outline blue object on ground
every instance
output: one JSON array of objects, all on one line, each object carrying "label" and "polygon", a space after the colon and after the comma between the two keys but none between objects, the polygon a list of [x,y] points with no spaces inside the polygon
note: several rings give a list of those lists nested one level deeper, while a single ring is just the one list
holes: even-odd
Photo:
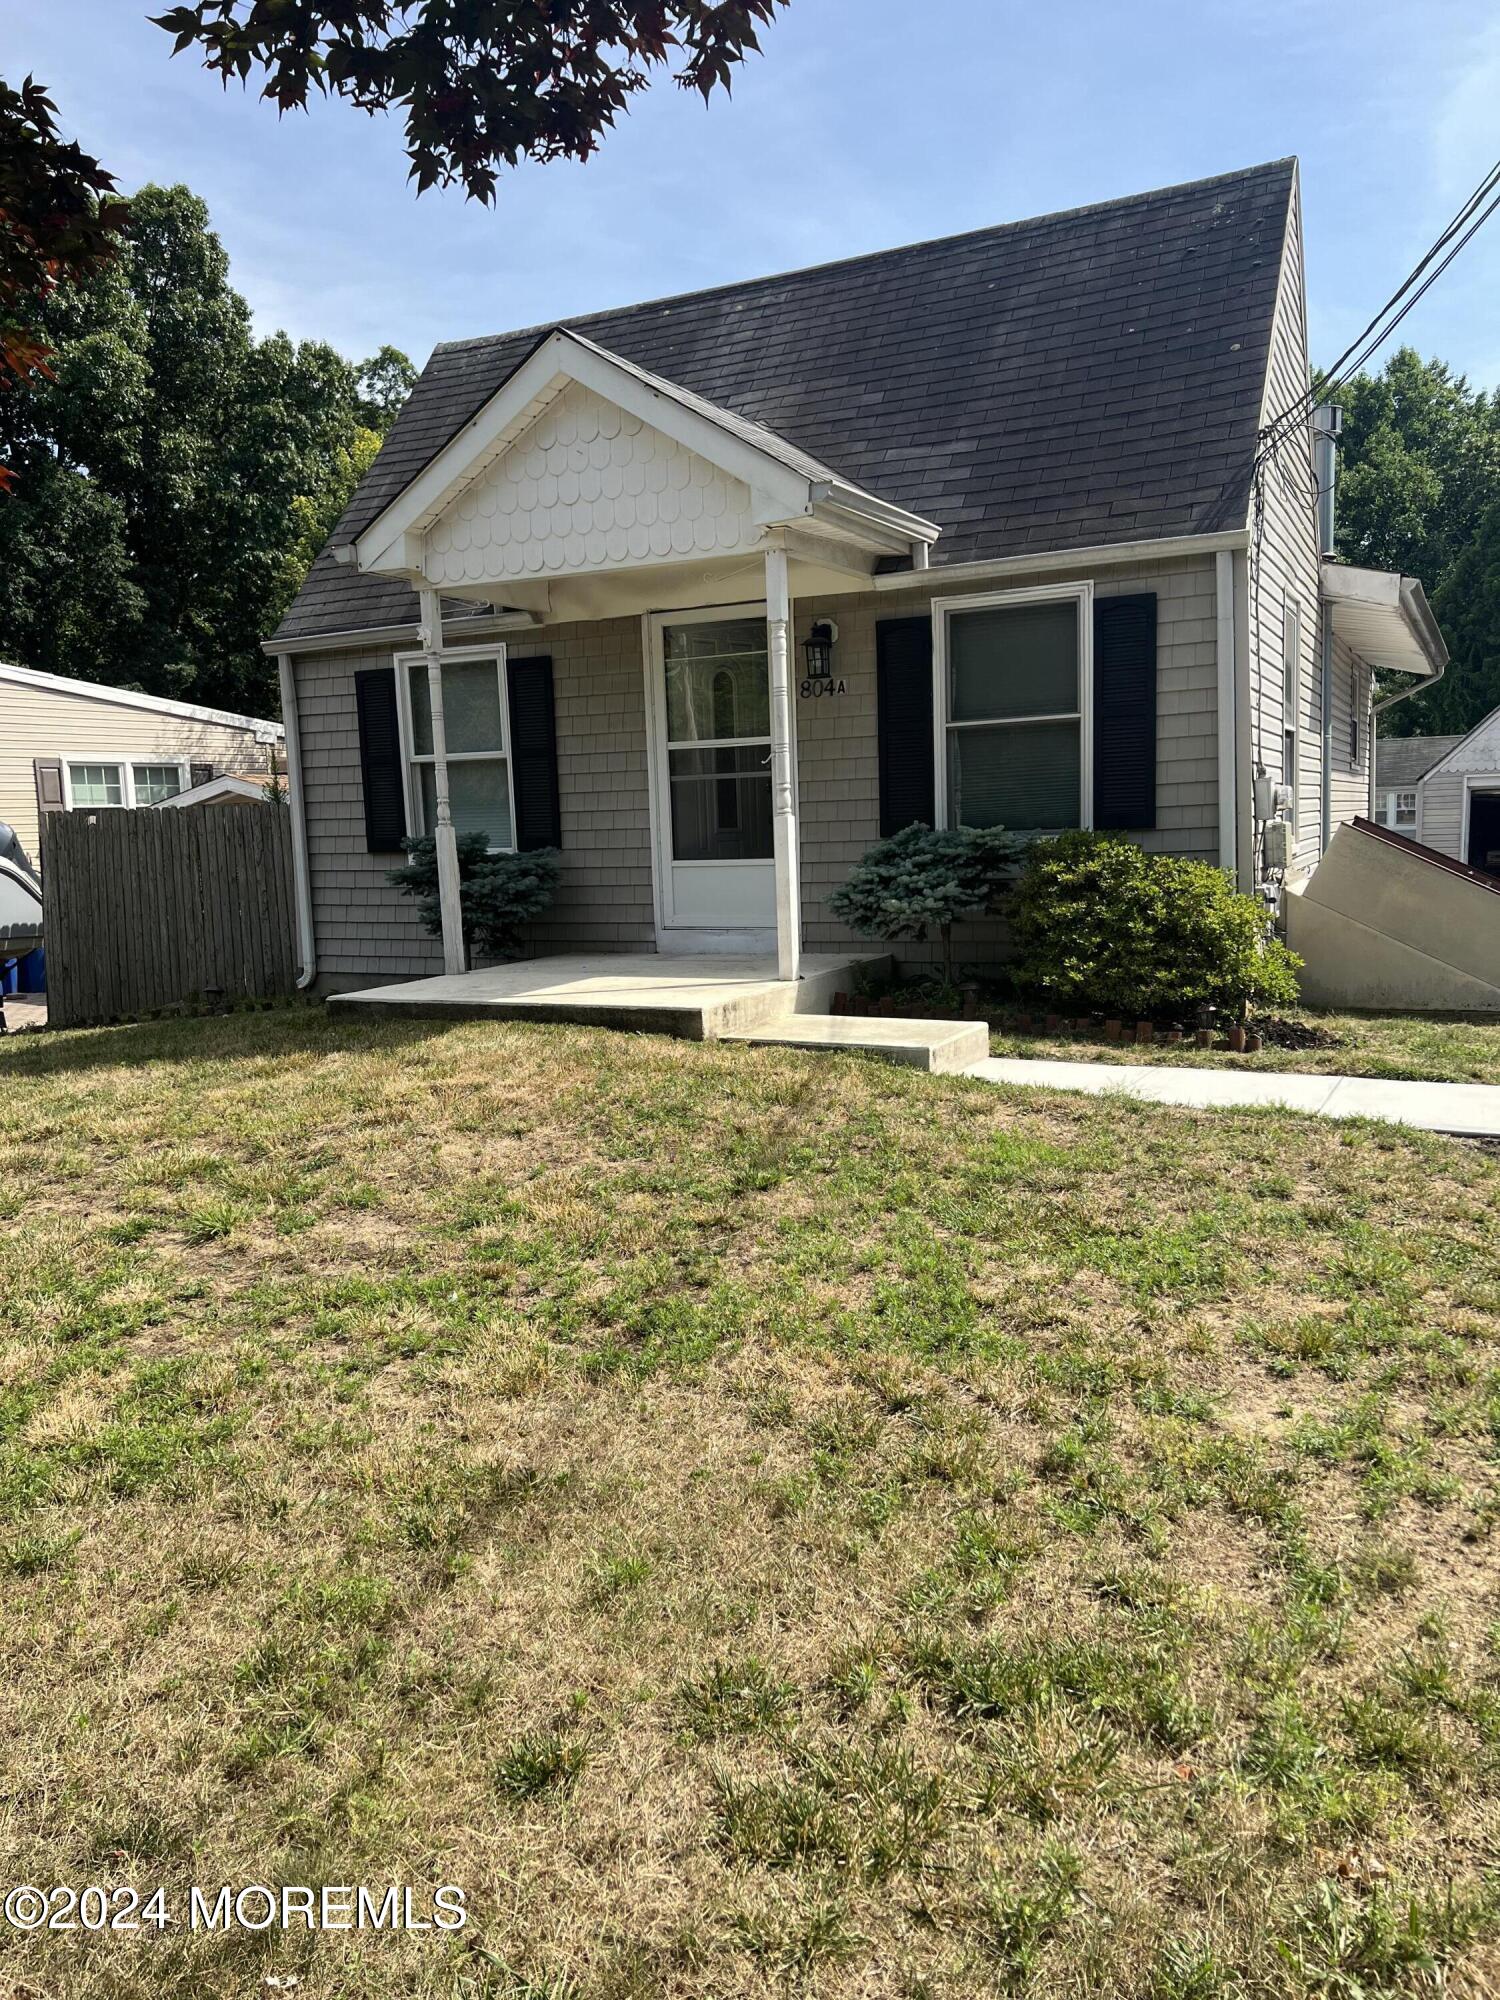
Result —
[{"label": "blue object on ground", "polygon": [[18,990],[23,993],[43,993],[46,989],[46,957],[44,948],[39,948],[20,958],[18,965]]}]

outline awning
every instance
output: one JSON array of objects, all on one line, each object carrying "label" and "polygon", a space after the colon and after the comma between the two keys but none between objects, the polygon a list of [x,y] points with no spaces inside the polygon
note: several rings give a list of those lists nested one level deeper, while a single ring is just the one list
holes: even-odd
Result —
[{"label": "awning", "polygon": [[1322,567],[1322,598],[1329,611],[1333,631],[1370,667],[1429,678],[1442,674],[1450,656],[1420,581],[1397,573],[1351,567],[1325,560]]}]

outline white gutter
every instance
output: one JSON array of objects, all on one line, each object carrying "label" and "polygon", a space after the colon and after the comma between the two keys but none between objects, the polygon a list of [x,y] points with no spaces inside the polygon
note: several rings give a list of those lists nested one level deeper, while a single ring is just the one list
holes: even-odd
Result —
[{"label": "white gutter", "polygon": [[[326,634],[287,638],[273,638],[261,642],[261,651],[278,658],[284,650],[297,654],[352,650],[371,645],[401,645],[419,641],[422,628],[419,621],[407,623],[352,629]],[[517,610],[452,620],[450,637],[458,633],[486,636],[499,632],[539,629],[546,621],[533,612]]]},{"label": "white gutter", "polygon": [[1235,648],[1234,556],[1232,550],[1222,549],[1215,553],[1217,762],[1219,867],[1237,878],[1237,753]]},{"label": "white gutter", "polygon": [[1215,555],[1223,551],[1244,550],[1249,546],[1249,530],[1243,527],[1215,533],[1160,538],[1063,550],[1051,550],[971,562],[933,565],[929,568],[880,573],[870,580],[877,592],[910,588],[915,582],[930,583],[944,581],[966,582],[1019,574],[1045,573]]},{"label": "white gutter", "polygon": [[311,985],[317,974],[316,945],[311,894],[298,712],[291,654],[283,652],[277,656],[287,765],[288,797],[293,836],[294,889],[297,912],[299,954],[301,963],[296,989],[303,992]]}]

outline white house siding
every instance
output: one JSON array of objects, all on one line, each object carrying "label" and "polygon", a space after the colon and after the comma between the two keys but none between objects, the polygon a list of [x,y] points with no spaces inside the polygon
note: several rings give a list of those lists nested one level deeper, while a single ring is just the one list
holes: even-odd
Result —
[{"label": "white house siding", "polygon": [[1459,744],[1419,783],[1419,822],[1415,834],[1420,841],[1456,859],[1467,860],[1466,794],[1471,787],[1485,791],[1500,791],[1500,711],[1494,713]]},{"label": "white house siding", "polygon": [[109,690],[79,694],[0,680],[0,820],[12,825],[33,862],[39,859],[39,815],[34,766],[36,759],[211,763],[216,770],[248,775],[268,772],[268,749],[257,742],[253,731],[159,713],[109,700]]},{"label": "white house siding", "polygon": [[[1358,816],[1368,816],[1370,805],[1370,757],[1372,753],[1371,700],[1371,672],[1342,639],[1334,639],[1332,670],[1332,754],[1330,768],[1331,819],[1334,826]],[[1358,756],[1351,757],[1354,719],[1358,720]]]},{"label": "white house siding", "polygon": [[[1299,871],[1316,865],[1321,845],[1322,716],[1318,621],[1320,578],[1310,430],[1300,422],[1262,469],[1261,533],[1251,561],[1251,712],[1253,764],[1284,783],[1291,777],[1297,790],[1295,866]],[[1273,421],[1308,391],[1309,377],[1299,185],[1295,179],[1268,368],[1264,421]],[[1298,770],[1285,772],[1284,639],[1287,601],[1295,599],[1301,610],[1297,690]]]}]

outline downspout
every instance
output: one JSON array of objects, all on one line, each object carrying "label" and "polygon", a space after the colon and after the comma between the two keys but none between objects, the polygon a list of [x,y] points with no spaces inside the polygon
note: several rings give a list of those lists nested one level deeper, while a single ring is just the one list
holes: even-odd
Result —
[{"label": "downspout", "polygon": [[309,989],[318,972],[311,892],[298,712],[291,654],[279,653],[278,662],[287,772],[288,798],[293,840],[294,898],[296,904],[300,969],[296,984],[298,992]]},{"label": "downspout", "polygon": [[[1321,405],[1312,411],[1313,459],[1316,500],[1316,519],[1320,562],[1334,559],[1336,532],[1337,441],[1342,429],[1342,409],[1335,405]],[[1320,592],[1319,604],[1320,636],[1320,715],[1322,746],[1320,801],[1321,833],[1320,853],[1326,850],[1332,835],[1333,692],[1333,636],[1330,614]],[[1371,769],[1373,774],[1374,754],[1372,716]]]},{"label": "downspout", "polygon": [[1237,727],[1235,685],[1235,615],[1233,554],[1226,549],[1215,554],[1216,612],[1216,693],[1218,720],[1217,739],[1218,829],[1219,867],[1237,878]]}]

